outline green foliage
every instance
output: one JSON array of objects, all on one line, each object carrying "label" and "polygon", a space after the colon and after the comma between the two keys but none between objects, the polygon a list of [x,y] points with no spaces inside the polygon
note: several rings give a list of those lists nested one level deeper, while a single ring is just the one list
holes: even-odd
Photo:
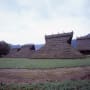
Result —
[{"label": "green foliage", "polygon": [[7,84],[1,83],[0,86],[0,90],[90,90],[90,80],[81,80],[75,81],[69,80],[71,81],[57,82],[51,82],[41,83],[27,84]]},{"label": "green foliage", "polygon": [[73,59],[75,60],[71,59],[31,59],[17,58],[1,58],[0,61],[0,68],[15,68],[30,69],[34,69],[41,68],[39,69],[49,68],[53,68],[68,67],[75,67],[86,66],[90,66],[90,58],[82,59]]},{"label": "green foliage", "polygon": [[9,44],[3,41],[0,41],[0,57],[4,56],[2,55],[7,55],[9,53],[10,49],[10,48]]}]

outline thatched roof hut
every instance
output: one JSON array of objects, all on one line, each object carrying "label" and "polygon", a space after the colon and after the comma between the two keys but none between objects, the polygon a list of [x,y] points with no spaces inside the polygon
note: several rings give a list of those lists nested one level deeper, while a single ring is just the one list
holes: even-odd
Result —
[{"label": "thatched roof hut", "polygon": [[78,52],[78,51],[71,47],[71,42],[73,34],[73,32],[69,32],[71,33],[65,33],[61,34],[51,35],[45,36],[46,42],[46,43],[41,49],[36,51],[32,56],[32,58],[79,58],[83,56]]},{"label": "thatched roof hut", "polygon": [[77,49],[82,53],[86,55],[90,54],[90,35],[88,35],[81,37],[77,38]]},{"label": "thatched roof hut", "polygon": [[19,48],[11,48],[9,53],[5,56],[3,57],[7,57],[12,58],[16,57],[15,54],[19,52],[18,51],[21,49]]},{"label": "thatched roof hut", "polygon": [[21,46],[21,48],[17,48],[11,49],[9,54],[6,56],[9,57],[22,58],[30,58],[32,54],[35,50],[35,49],[34,45],[25,45]]}]

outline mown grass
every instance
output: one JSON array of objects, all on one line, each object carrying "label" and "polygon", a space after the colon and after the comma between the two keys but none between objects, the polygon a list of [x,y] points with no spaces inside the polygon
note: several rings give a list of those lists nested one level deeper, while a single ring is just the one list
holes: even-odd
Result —
[{"label": "mown grass", "polygon": [[90,66],[90,58],[78,59],[31,59],[17,58],[1,58],[0,61],[0,68],[11,68],[26,69],[38,69],[38,68],[42,69],[46,68],[45,69],[49,68],[53,68],[68,67],[75,67],[86,66]]},{"label": "mown grass", "polygon": [[90,90],[90,80],[81,80],[75,81],[70,80],[70,81],[56,82],[51,82],[41,83],[27,84],[8,84],[0,83],[0,90]]}]

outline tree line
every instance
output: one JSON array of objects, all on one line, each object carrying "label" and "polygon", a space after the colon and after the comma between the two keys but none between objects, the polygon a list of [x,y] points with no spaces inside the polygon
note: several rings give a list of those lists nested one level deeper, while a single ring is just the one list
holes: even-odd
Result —
[{"label": "tree line", "polygon": [[0,41],[0,57],[4,57],[3,56],[8,54],[10,50],[10,44],[9,44],[4,41]]}]

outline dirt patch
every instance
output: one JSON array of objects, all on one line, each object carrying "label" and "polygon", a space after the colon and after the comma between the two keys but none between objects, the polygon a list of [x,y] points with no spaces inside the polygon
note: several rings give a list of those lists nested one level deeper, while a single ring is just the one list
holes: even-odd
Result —
[{"label": "dirt patch", "polygon": [[50,82],[55,81],[71,80],[82,80],[86,79],[90,80],[90,66],[86,67],[82,67],[68,68],[59,68],[55,69],[41,70],[36,70],[20,69],[0,69],[0,82],[13,83],[34,83],[50,81]]}]

